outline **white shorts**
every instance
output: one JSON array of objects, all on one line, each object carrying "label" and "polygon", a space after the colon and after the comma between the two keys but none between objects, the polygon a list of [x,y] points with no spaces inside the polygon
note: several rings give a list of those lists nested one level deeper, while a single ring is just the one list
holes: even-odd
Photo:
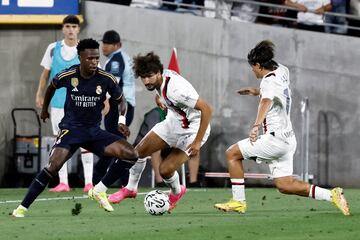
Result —
[{"label": "white shorts", "polygon": [[64,109],[62,108],[57,108],[51,107],[50,113],[50,117],[52,126],[52,128],[54,136],[57,136],[59,131],[59,126],[58,126],[64,116]]},{"label": "white shorts", "polygon": [[[188,155],[190,155],[186,152],[186,148],[192,143],[196,136],[199,126],[199,124],[190,125],[188,129],[181,128],[178,120],[171,120],[167,118],[161,122],[156,124],[151,130],[167,143],[171,147],[175,147],[183,151]],[[201,147],[206,141],[210,133],[210,125],[209,125],[203,138],[201,143]]]},{"label": "white shorts", "polygon": [[287,134],[288,138],[281,133],[277,134],[275,131],[275,136],[268,134],[261,135],[253,145],[250,142],[249,138],[239,141],[238,144],[240,150],[245,160],[254,160],[258,163],[264,162],[269,165],[270,174],[274,178],[289,176],[293,175],[293,156],[295,152],[297,143],[296,144],[296,139],[292,131],[292,135]]}]

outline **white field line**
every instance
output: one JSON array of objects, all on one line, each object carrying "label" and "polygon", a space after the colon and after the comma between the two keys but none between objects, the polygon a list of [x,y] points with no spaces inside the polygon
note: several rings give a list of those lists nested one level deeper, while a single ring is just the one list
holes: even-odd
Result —
[{"label": "white field line", "polygon": [[[65,200],[71,200],[82,199],[86,199],[89,197],[86,195],[81,195],[83,196],[78,196],[60,197],[40,198],[39,198],[35,200],[37,202],[44,201],[48,201]],[[21,200],[6,200],[4,201],[0,201],[0,204],[20,203],[23,201]],[[187,191],[193,191],[195,192],[206,191],[206,189],[187,189]],[[140,195],[145,195],[149,192],[141,192],[137,194]],[[162,191],[168,193],[170,192],[168,191]]]}]

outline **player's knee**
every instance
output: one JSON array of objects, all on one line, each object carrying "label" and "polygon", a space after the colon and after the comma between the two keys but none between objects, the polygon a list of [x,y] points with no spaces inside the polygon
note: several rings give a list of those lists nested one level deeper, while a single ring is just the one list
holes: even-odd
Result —
[{"label": "player's knee", "polygon": [[282,182],[276,182],[276,187],[280,193],[287,194],[292,194],[293,192],[291,188],[291,185],[286,184],[288,183]]},{"label": "player's knee", "polygon": [[49,159],[49,163],[48,163],[47,167],[46,167],[49,172],[54,175],[58,175],[57,174],[60,170],[63,164],[64,163],[60,163],[62,162],[55,160],[57,159]]},{"label": "player's knee", "polygon": [[162,178],[166,179],[170,178],[173,174],[174,170],[168,166],[160,165],[159,170],[159,172]]},{"label": "player's knee", "polygon": [[238,157],[237,151],[234,150],[233,146],[229,147],[225,152],[226,158],[228,162],[231,161],[238,160],[239,156]]}]

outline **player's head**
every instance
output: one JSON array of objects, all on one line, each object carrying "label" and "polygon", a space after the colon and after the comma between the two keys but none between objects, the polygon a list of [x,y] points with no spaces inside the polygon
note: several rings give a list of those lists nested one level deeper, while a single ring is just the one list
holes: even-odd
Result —
[{"label": "player's head", "polygon": [[275,70],[278,66],[278,64],[273,60],[274,56],[274,44],[270,41],[268,40],[264,40],[257,44],[248,54],[248,62],[250,65],[257,78],[262,78],[266,73],[266,72]]},{"label": "player's head", "polygon": [[143,56],[140,54],[133,58],[134,62],[133,68],[136,76],[141,78],[146,88],[151,91],[155,89],[159,89],[161,85],[162,81],[163,66],[158,55],[157,55],[152,52],[150,52]]},{"label": "player's head", "polygon": [[80,21],[78,17],[74,15],[67,15],[63,20],[62,29],[65,39],[73,40],[77,40],[78,35],[80,31]]},{"label": "player's head", "polygon": [[114,30],[109,30],[104,33],[102,40],[102,49],[103,55],[108,56],[121,47],[121,39],[119,34]]},{"label": "player's head", "polygon": [[100,59],[99,50],[99,44],[96,40],[89,38],[91,39],[84,39],[78,42],[77,49],[80,61],[81,69],[82,70],[86,73],[90,75],[93,74],[96,70],[99,63],[99,57]]}]

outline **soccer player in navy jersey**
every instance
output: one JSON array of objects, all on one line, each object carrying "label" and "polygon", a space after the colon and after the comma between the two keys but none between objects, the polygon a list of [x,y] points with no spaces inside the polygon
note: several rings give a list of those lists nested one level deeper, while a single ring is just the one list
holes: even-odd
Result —
[{"label": "soccer player in navy jersey", "polygon": [[[51,152],[48,165],[37,175],[31,184],[27,193],[20,205],[11,213],[15,217],[24,217],[29,207],[45,188],[51,179],[54,178],[62,166],[72,155],[79,147],[89,150],[99,156],[106,156],[129,160],[135,162],[138,158],[138,154],[131,145],[120,137],[101,129],[100,126],[102,115],[103,103],[106,98],[107,93],[119,103],[119,109],[123,115],[125,110],[123,94],[114,76],[98,68],[99,58],[99,46],[98,42],[92,39],[84,39],[78,43],[77,48],[80,61],[80,65],[75,65],[59,73],[48,87],[46,92],[41,114],[41,119],[44,121],[50,117],[48,107],[56,89],[64,87],[67,92],[64,110],[65,114],[59,125],[60,131],[56,141]],[[104,209],[108,211],[113,211],[112,206],[108,202],[105,191],[109,185],[106,181],[103,181],[88,192],[89,197],[97,200]],[[129,131],[125,124],[119,124],[119,129],[125,136],[129,135]]]}]

